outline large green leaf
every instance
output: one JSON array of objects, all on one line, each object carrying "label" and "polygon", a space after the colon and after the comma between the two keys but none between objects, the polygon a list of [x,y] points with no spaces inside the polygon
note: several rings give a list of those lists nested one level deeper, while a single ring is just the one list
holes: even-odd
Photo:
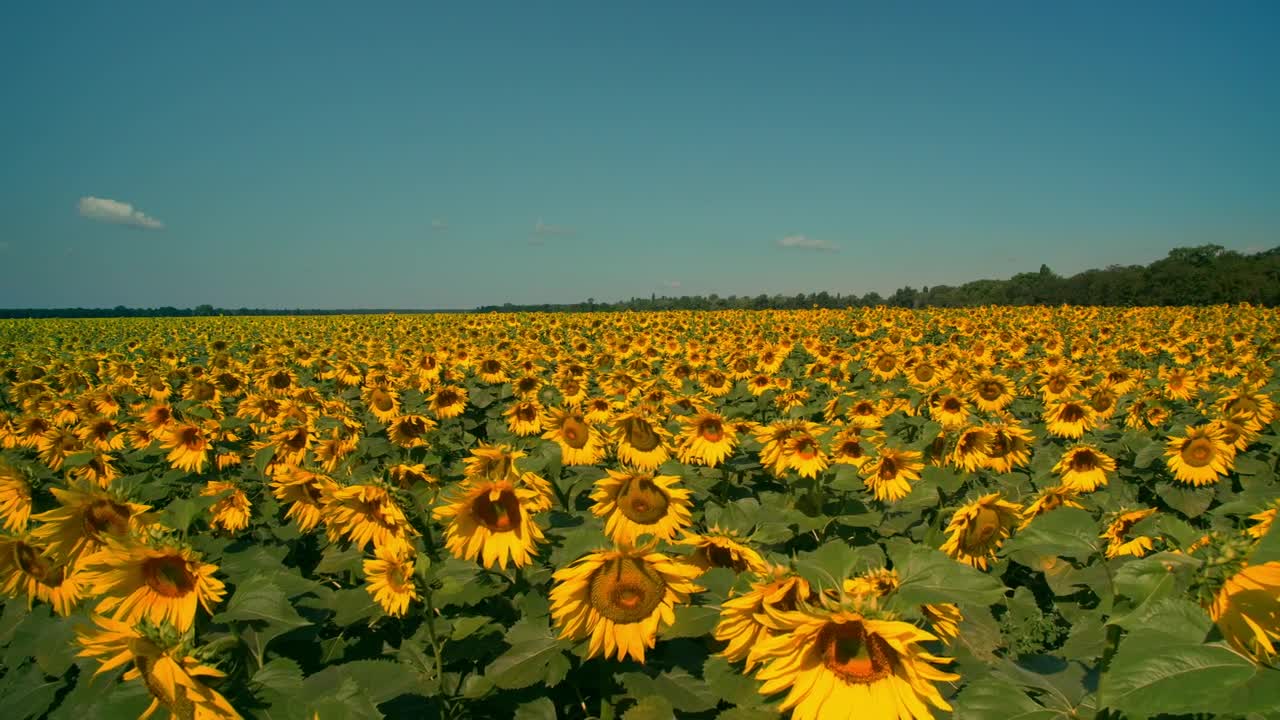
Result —
[{"label": "large green leaf", "polygon": [[1014,558],[1035,569],[1039,569],[1039,564],[1029,560],[1052,556],[1085,559],[1099,552],[1100,544],[1098,523],[1091,512],[1079,508],[1063,507],[1035,518],[1028,527],[1020,531],[1004,545],[1003,554]]},{"label": "large green leaf", "polygon": [[511,627],[505,638],[510,647],[485,668],[485,677],[491,679],[496,687],[504,689],[515,689],[527,687],[542,682],[549,686],[557,685],[569,668],[569,662],[565,655],[566,643],[558,639],[552,630],[541,623],[522,621]]},{"label": "large green leaf", "polygon": [[1005,595],[1005,588],[996,578],[954,560],[937,549],[912,544],[903,540],[893,540],[885,543],[886,550],[900,576],[901,583],[895,594],[896,601],[909,605],[941,603],[965,603],[981,605],[990,605],[1001,601]]},{"label": "large green leaf", "polygon": [[667,700],[675,710],[683,712],[699,712],[711,709],[717,705],[720,695],[718,691],[703,681],[682,670],[678,669],[670,672],[664,672],[652,677],[643,673],[623,673],[618,675],[617,679],[633,697],[640,698],[658,696]]},{"label": "large green leaf", "polygon": [[1213,713],[1220,709],[1222,700],[1255,675],[1255,663],[1222,644],[1205,644],[1181,641],[1163,632],[1145,630],[1133,633],[1121,641],[1119,648],[1102,678],[1099,694],[1099,705],[1137,717],[1147,717],[1162,713]]},{"label": "large green leaf", "polygon": [[292,630],[312,624],[300,616],[282,588],[261,576],[253,576],[239,586],[228,602],[226,610],[214,616],[215,622],[228,623],[245,623],[252,626],[253,633],[246,632],[241,635],[254,646],[255,652],[261,660],[267,645],[273,639]]}]

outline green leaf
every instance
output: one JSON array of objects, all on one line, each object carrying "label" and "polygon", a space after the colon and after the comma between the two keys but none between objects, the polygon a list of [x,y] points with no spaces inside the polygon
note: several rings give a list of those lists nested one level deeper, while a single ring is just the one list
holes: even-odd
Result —
[{"label": "green leaf", "polygon": [[902,581],[894,597],[902,604],[915,605],[950,602],[989,605],[1002,601],[1006,590],[1000,581],[965,564],[959,563],[937,549],[912,544],[903,540],[891,540],[884,545]]},{"label": "green leaf", "polygon": [[485,628],[485,634],[501,628],[486,617],[474,616],[461,616],[453,619],[453,626],[449,639],[456,641],[470,637]]},{"label": "green leaf", "polygon": [[940,489],[949,495],[957,492],[964,484],[966,477],[954,468],[931,465],[926,465],[921,472],[921,479],[935,482]]},{"label": "green leaf", "polygon": [[308,688],[333,686],[353,682],[373,704],[380,704],[410,692],[416,683],[415,673],[400,663],[388,660],[360,660],[337,665],[330,666],[306,678],[304,685]]},{"label": "green leaf", "polygon": [[706,660],[702,669],[704,680],[720,694],[727,701],[740,706],[749,706],[763,704],[763,699],[758,692],[759,685],[754,679],[735,668],[723,656],[713,655]]},{"label": "green leaf", "polygon": [[1001,675],[995,673],[976,678],[966,684],[953,702],[955,720],[1004,720],[1015,717],[1024,719],[1057,717],[1059,713],[1043,707],[1025,693],[1018,684]]},{"label": "green leaf", "polygon": [[[1156,603],[1164,599],[1180,596],[1190,587],[1195,572],[1201,565],[1200,561],[1184,554],[1165,552],[1126,563],[1115,572],[1114,584],[1117,594],[1127,600],[1128,612],[1118,612],[1107,622],[1120,625],[1133,624],[1133,619],[1148,616],[1153,610],[1143,608],[1149,603]],[[1117,602],[1118,607],[1124,607],[1123,602]]]},{"label": "green leaf", "polygon": [[1168,482],[1156,483],[1156,492],[1170,507],[1178,511],[1188,518],[1196,518],[1205,512],[1212,503],[1214,496],[1214,490],[1210,487],[1191,488]]},{"label": "green leaf", "polygon": [[1165,446],[1158,442],[1154,442],[1141,448],[1136,454],[1133,463],[1133,467],[1140,469],[1148,468],[1155,460],[1163,456],[1165,451]]},{"label": "green leaf", "polygon": [[716,720],[775,720],[782,716],[776,711],[769,707],[761,706],[741,706],[730,708],[720,713],[716,716]]},{"label": "green leaf", "polygon": [[652,696],[663,697],[676,710],[683,712],[701,712],[715,707],[719,700],[719,693],[703,681],[682,670],[678,669],[670,672],[664,672],[654,677],[638,672],[620,674],[616,676],[618,680],[633,697],[642,698]]},{"label": "green leaf", "polygon": [[1204,644],[1188,642],[1173,642],[1169,634],[1147,630],[1133,633],[1124,639],[1102,679],[1099,694],[1099,705],[1137,717],[1146,717],[1162,713],[1212,713],[1220,709],[1216,703],[1234,687],[1241,685],[1255,676],[1254,663],[1222,644]]},{"label": "green leaf", "polygon": [[264,649],[272,639],[292,630],[312,624],[298,614],[282,588],[261,576],[255,576],[239,586],[229,601],[226,610],[214,616],[214,620],[221,623],[240,622],[252,623],[260,627],[256,631],[260,648]]},{"label": "green leaf", "polygon": [[1249,559],[1250,564],[1256,565],[1280,560],[1280,522],[1273,522],[1267,534],[1260,539]]},{"label": "green leaf", "polygon": [[487,666],[484,675],[492,679],[496,687],[503,689],[520,689],[543,681],[549,686],[555,686],[569,666],[568,659],[564,656],[565,643],[556,638],[549,629],[522,622],[514,625],[507,635],[507,641],[510,645],[509,649]]},{"label": "green leaf", "polygon": [[550,699],[545,697],[524,703],[518,706],[513,716],[513,720],[557,720],[558,715],[555,705]]},{"label": "green leaf", "polygon": [[277,447],[273,444],[269,444],[256,452],[254,456],[254,466],[258,473],[259,477],[265,478],[267,469],[273,458]]},{"label": "green leaf", "polygon": [[0,695],[3,699],[4,717],[8,720],[24,720],[43,716],[53,702],[59,690],[65,683],[65,678],[47,679],[37,666],[27,666],[25,670],[17,672],[10,668],[0,683]]},{"label": "green leaf", "polygon": [[622,720],[670,720],[675,717],[671,703],[660,696],[648,696],[643,698],[635,705],[622,714]]},{"label": "green leaf", "polygon": [[[877,546],[867,546],[857,547],[842,539],[836,539],[827,542],[814,551],[800,554],[796,563],[797,571],[807,580],[817,588],[839,588],[845,579],[852,577],[859,571],[870,567],[873,560],[880,551]],[[875,550],[867,550],[863,548],[872,548]]]},{"label": "green leaf", "polygon": [[1099,529],[1097,520],[1086,510],[1068,507],[1062,507],[1035,518],[1030,524],[1005,543],[1003,553],[1034,569],[1039,569],[1039,562],[1022,562],[1026,559],[1050,557],[1065,557],[1083,560],[1099,552]]},{"label": "green leaf", "polygon": [[68,455],[63,461],[63,468],[74,468],[81,467],[88,464],[94,459],[95,455],[94,451],[82,451]]},{"label": "green leaf", "polygon": [[685,638],[695,638],[710,634],[718,622],[719,618],[719,610],[713,607],[693,605],[675,607],[675,623],[661,631],[661,635],[664,639]]}]

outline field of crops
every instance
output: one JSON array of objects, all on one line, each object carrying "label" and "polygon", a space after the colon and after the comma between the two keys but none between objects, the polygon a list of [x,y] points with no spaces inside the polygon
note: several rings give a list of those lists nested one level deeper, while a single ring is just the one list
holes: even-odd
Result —
[{"label": "field of crops", "polygon": [[4,321],[0,327],[0,703],[4,720],[158,717],[367,718],[899,718],[1280,717],[1280,545],[1276,371],[1280,313],[1246,306],[1193,309],[1053,309],[903,310]]}]

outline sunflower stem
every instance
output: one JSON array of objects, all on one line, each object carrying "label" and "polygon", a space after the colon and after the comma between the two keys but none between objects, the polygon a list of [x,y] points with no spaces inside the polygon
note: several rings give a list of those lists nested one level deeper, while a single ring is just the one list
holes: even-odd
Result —
[{"label": "sunflower stem", "polygon": [[445,692],[443,675],[442,648],[437,636],[434,623],[436,612],[433,602],[433,593],[426,593],[426,624],[428,639],[432,649],[437,681],[440,685],[441,691]]}]

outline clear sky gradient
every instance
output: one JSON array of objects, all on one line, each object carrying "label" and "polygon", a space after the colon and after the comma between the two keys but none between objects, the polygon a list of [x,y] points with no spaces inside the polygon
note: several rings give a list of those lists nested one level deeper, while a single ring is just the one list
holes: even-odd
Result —
[{"label": "clear sky gradient", "polygon": [[1156,260],[1173,247],[1209,243],[1250,251],[1280,245],[1280,2],[1138,2],[988,2],[320,3],[57,2],[13,4],[0,25],[0,307],[145,306],[453,308],[489,303],[606,300],[652,294],[864,293],[1012,275],[1047,264],[1059,273]]}]

